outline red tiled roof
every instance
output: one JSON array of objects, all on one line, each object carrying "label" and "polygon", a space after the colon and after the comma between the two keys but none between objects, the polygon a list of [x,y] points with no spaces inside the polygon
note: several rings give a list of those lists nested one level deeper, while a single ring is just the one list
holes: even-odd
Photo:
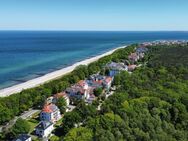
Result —
[{"label": "red tiled roof", "polygon": [[47,104],[43,107],[42,112],[50,113],[53,112],[50,106],[53,104],[51,104],[47,105]]}]

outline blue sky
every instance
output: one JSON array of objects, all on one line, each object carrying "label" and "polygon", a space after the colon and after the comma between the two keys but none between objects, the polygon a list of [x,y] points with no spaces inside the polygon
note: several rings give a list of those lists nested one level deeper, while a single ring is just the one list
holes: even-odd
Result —
[{"label": "blue sky", "polygon": [[0,0],[0,29],[3,30],[127,30],[131,31],[162,30],[179,30],[188,31],[188,0]]}]

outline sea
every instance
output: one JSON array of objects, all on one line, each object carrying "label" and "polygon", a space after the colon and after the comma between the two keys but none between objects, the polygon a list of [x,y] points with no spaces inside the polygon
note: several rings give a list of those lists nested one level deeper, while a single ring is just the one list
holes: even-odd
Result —
[{"label": "sea", "polygon": [[12,86],[46,74],[53,71],[69,66],[79,61],[92,57],[96,56],[103,53],[120,46],[128,45],[134,43],[140,43],[148,41],[163,40],[188,40],[188,32],[143,32],[145,31],[139,32],[133,31],[135,32],[97,31],[0,31],[0,89]]}]

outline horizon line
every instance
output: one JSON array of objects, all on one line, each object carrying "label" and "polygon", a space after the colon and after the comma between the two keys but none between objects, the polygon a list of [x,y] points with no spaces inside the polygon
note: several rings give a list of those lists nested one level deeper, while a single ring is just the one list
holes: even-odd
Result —
[{"label": "horizon line", "polygon": [[55,31],[70,32],[188,32],[188,30],[70,30],[58,29],[60,30],[56,29],[0,29],[0,31]]}]

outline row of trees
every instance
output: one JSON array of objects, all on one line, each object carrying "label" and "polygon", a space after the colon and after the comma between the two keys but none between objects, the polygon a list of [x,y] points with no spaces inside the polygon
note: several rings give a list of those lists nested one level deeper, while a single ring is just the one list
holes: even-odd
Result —
[{"label": "row of trees", "polygon": [[[135,70],[131,75],[126,72],[123,72],[116,76],[113,84],[118,88],[116,92],[105,101],[101,108],[100,112],[91,111],[87,106],[77,108],[76,110],[66,114],[63,123],[63,128],[64,134],[61,133],[62,138],[66,141],[90,140],[103,141],[120,141],[125,140],[129,141],[138,140],[143,141],[158,140],[165,141],[188,140],[188,86],[188,64],[187,66],[188,58],[187,54],[188,50],[188,46],[181,47],[173,45],[174,46],[153,46],[149,47],[149,52],[144,60],[149,64]],[[179,55],[185,59],[177,59]]]}]

